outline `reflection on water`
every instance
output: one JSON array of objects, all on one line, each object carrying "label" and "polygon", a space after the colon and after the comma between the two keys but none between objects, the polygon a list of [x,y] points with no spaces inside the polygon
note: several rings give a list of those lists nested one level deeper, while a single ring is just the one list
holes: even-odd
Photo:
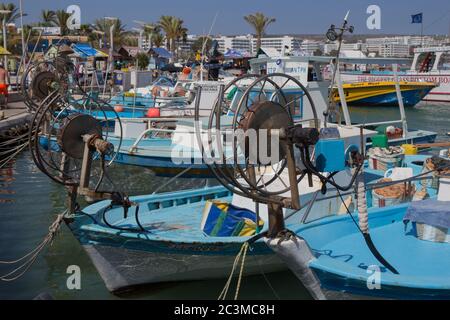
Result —
[{"label": "reflection on water", "polygon": [[[17,160],[8,167],[0,170],[0,260],[14,260],[26,254],[38,244],[48,232],[48,227],[58,214],[64,210],[66,193],[64,188],[53,183],[35,167],[28,153],[20,154]],[[52,247],[46,250],[36,263],[24,277],[13,283],[0,282],[0,299],[31,299],[43,292],[48,292],[57,299],[118,299],[108,293],[100,277],[84,251],[64,225]],[[297,279],[289,272],[244,278],[240,294],[242,299],[308,299],[308,295]],[[217,299],[225,283],[224,279],[220,280],[155,285],[121,298],[132,299]],[[168,179],[155,177],[149,169],[123,166],[113,166],[110,177],[130,195],[148,194],[168,181]],[[449,130],[450,106],[439,106],[421,105],[420,107],[406,110],[411,128],[419,128],[439,132],[441,140]],[[369,108],[352,108],[353,121],[368,122],[398,119],[398,108]],[[82,275],[82,291],[69,291],[66,286],[67,276],[66,271],[69,265],[77,265],[81,267]],[[179,179],[167,187],[164,191],[206,186],[206,182],[212,185],[213,181]],[[0,266],[0,274],[4,274],[10,269]]]},{"label": "reflection on water", "polygon": [[[64,210],[66,192],[64,188],[52,182],[35,168],[28,153],[22,153],[11,167],[0,173],[0,189],[8,193],[6,201],[0,204],[0,260],[14,260],[32,250],[48,232],[48,227],[58,213]],[[64,225],[62,230],[51,247],[45,251],[26,275],[18,281],[11,283],[0,282],[0,299],[31,299],[46,291],[57,299],[119,299],[107,291],[101,278],[80,245]],[[278,296],[285,299],[304,299],[308,297],[298,280],[289,272],[268,275],[249,277],[244,280],[241,291],[241,299],[276,299]],[[224,280],[181,283],[153,285],[121,298],[133,299],[217,299],[226,281]],[[155,177],[149,169],[123,166],[114,166],[111,171],[111,179],[118,182],[130,195],[147,194],[169,181],[169,179]],[[82,291],[69,291],[66,286],[67,277],[66,270],[71,265],[81,266],[82,276]],[[166,188],[166,190],[177,190],[205,186],[206,182],[202,180],[179,179]],[[0,265],[0,275],[12,270]]]},{"label": "reflection on water", "polygon": [[[408,123],[408,127],[411,129],[420,129],[439,133],[438,134],[438,140],[448,139],[447,134],[450,130],[450,104],[446,103],[436,103],[432,104],[424,102],[420,102],[415,108],[406,108],[406,112]],[[353,122],[364,123],[398,120],[400,119],[400,114],[398,106],[393,106],[391,107],[350,107],[350,112]]]}]

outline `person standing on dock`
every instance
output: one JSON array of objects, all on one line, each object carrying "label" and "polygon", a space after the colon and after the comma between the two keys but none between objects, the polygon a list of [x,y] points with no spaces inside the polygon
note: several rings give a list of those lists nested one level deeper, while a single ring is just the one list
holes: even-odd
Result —
[{"label": "person standing on dock", "polygon": [[4,104],[0,104],[0,109],[4,107],[6,109],[8,106],[8,91],[9,83],[8,85],[9,80],[8,73],[3,64],[3,63],[0,62],[0,95],[3,95],[4,97]]}]

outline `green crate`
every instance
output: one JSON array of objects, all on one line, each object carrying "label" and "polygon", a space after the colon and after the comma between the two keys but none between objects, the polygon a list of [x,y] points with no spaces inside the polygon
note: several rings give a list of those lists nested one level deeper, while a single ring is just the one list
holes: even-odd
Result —
[{"label": "green crate", "polygon": [[387,148],[388,146],[388,139],[387,135],[376,135],[372,137],[372,147]]}]

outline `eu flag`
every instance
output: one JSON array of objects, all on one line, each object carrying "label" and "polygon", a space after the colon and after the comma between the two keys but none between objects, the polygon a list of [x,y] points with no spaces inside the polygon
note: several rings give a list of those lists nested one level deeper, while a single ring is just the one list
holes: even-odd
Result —
[{"label": "eu flag", "polygon": [[420,14],[412,15],[412,22],[413,24],[417,23],[418,24],[423,23],[423,13],[418,13]]}]

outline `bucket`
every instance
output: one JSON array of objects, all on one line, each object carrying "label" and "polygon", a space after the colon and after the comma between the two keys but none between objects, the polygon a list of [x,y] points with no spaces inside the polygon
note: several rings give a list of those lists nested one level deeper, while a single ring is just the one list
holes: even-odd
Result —
[{"label": "bucket", "polygon": [[439,188],[438,197],[438,201],[445,201],[450,202],[450,177],[441,177],[439,181]]},{"label": "bucket", "polygon": [[405,144],[401,146],[404,151],[405,155],[417,155],[418,153],[418,148],[416,146],[409,144]]},{"label": "bucket", "polygon": [[[372,206],[382,208],[400,204],[411,199],[412,196],[415,192],[415,187],[406,185],[403,182],[398,184],[392,185],[372,190]],[[393,180],[389,178],[380,179],[379,183],[383,183],[392,182]]]},{"label": "bucket", "polygon": [[402,166],[404,158],[404,155],[386,156],[379,156],[373,155],[369,157],[369,165],[370,169],[377,170],[385,171]]}]

